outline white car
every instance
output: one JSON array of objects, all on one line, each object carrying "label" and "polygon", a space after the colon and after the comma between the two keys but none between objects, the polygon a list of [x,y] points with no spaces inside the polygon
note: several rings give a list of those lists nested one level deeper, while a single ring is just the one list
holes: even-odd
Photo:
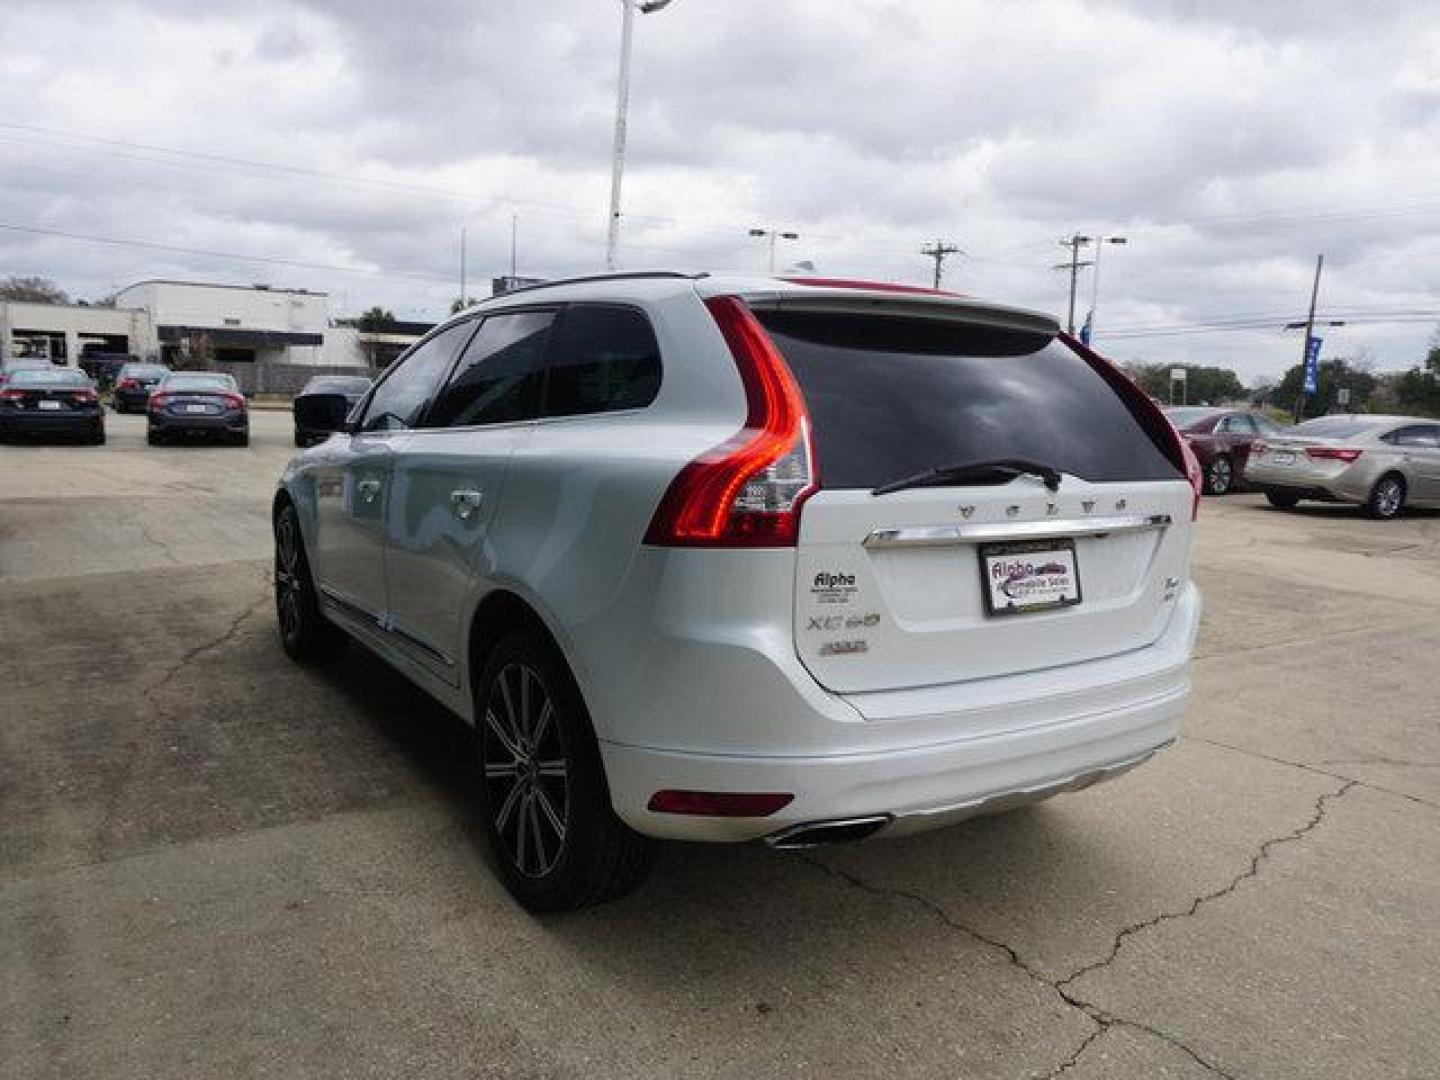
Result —
[{"label": "white car", "polygon": [[621,894],[643,877],[656,839],[768,842],[787,849],[929,828],[1089,785],[1138,764],[1177,737],[1201,604],[1187,564],[1201,477],[1192,455],[1155,405],[1111,365],[1061,334],[1049,316],[932,291],[862,282],[710,276],[657,272],[557,282],[493,298],[440,326],[388,369],[335,437],[293,459],[275,496],[276,592],[284,648],[300,660],[328,654],[343,630],[477,727],[480,800],[499,865],[514,896],[536,911],[575,907]]}]

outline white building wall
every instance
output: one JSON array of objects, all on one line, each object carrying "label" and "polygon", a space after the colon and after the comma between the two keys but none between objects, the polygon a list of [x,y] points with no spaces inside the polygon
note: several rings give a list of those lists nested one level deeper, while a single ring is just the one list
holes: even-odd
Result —
[{"label": "white building wall", "polygon": [[188,326],[220,329],[228,328],[323,334],[328,326],[327,294],[304,291],[160,281],[149,281],[128,287],[118,294],[116,302],[131,307],[140,307],[150,311],[155,326]]},{"label": "white building wall", "polygon": [[0,300],[0,355],[7,357],[15,355],[14,330],[32,330],[64,335],[67,365],[75,366],[86,341],[92,337],[123,336],[127,338],[129,352],[143,357],[155,354],[159,348],[154,325],[147,311],[126,306],[114,308],[77,305],[54,305]]}]

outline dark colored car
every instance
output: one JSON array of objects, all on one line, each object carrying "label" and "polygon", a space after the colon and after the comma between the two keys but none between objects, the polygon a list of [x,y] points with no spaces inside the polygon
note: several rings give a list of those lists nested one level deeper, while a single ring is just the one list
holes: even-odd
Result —
[{"label": "dark colored car", "polygon": [[353,407],[370,388],[371,380],[365,377],[321,375],[311,378],[296,396],[293,403],[294,427],[294,442],[297,447],[305,447],[321,441],[340,428]]},{"label": "dark colored car", "polygon": [[149,445],[160,445],[173,440],[196,436],[221,438],[235,445],[246,446],[249,441],[248,405],[233,376],[222,373],[191,371],[171,372],[155,388],[147,402]]},{"label": "dark colored car", "polygon": [[1262,415],[1248,411],[1208,407],[1180,407],[1165,410],[1167,416],[1188,442],[1203,469],[1205,494],[1224,495],[1234,488],[1242,474],[1253,444],[1257,440],[1279,435],[1286,430]]},{"label": "dark colored car", "polygon": [[149,398],[156,386],[171,373],[171,369],[161,364],[133,362],[125,364],[118,370],[112,393],[112,405],[117,413],[144,412]]},{"label": "dark colored car", "polygon": [[77,365],[94,380],[99,390],[103,392],[113,387],[121,368],[126,365],[140,362],[140,357],[124,353],[110,353],[92,350],[81,355]]},{"label": "dark colored car", "polygon": [[0,389],[0,438],[60,436],[68,436],[99,444],[105,441],[104,414],[95,385],[84,372],[75,368],[47,366],[43,368],[18,370],[10,374],[4,387]]}]

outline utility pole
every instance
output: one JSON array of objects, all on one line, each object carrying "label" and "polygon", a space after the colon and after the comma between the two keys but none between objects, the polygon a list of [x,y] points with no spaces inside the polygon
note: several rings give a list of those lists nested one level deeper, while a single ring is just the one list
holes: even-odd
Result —
[{"label": "utility pole", "polygon": [[460,304],[462,308],[466,305],[466,293],[467,285],[466,248],[467,244],[466,229],[462,224],[460,231],[460,253],[459,294]]},{"label": "utility pole", "polygon": [[1081,261],[1079,257],[1080,248],[1091,243],[1091,237],[1076,233],[1059,241],[1062,246],[1069,247],[1071,252],[1069,262],[1058,264],[1053,268],[1069,271],[1069,297],[1067,323],[1067,332],[1073,335],[1075,331],[1075,309],[1078,275],[1080,269],[1092,265],[1091,261]]},{"label": "utility pole", "polygon": [[799,233],[792,231],[785,231],[779,230],[772,226],[768,228],[752,228],[747,231],[749,236],[759,238],[768,238],[769,254],[768,262],[769,272],[773,275],[775,271],[776,253],[776,242],[778,238],[793,241],[799,239]]},{"label": "utility pole", "polygon": [[510,259],[510,274],[512,279],[517,276],[517,243],[518,221],[518,213],[512,213],[511,232]]},{"label": "utility pole", "polygon": [[950,254],[961,253],[961,249],[957,245],[937,239],[932,244],[921,249],[922,254],[934,260],[933,288],[939,289],[942,278],[942,266],[945,259]]},{"label": "utility pole", "polygon": [[1297,388],[1293,410],[1293,423],[1297,424],[1300,422],[1305,395],[1304,388],[1305,372],[1311,347],[1319,287],[1323,265],[1323,254],[1318,254],[1302,348],[1301,361],[1300,384]]}]

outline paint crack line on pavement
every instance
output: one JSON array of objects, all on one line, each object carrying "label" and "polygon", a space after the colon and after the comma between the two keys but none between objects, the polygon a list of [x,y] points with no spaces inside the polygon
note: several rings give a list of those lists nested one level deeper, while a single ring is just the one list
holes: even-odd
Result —
[{"label": "paint crack line on pavement", "polygon": [[1062,993],[1079,979],[1114,962],[1127,940],[1137,934],[1166,922],[1192,917],[1206,904],[1233,894],[1242,883],[1258,876],[1262,863],[1269,858],[1271,851],[1279,845],[1298,842],[1319,826],[1326,816],[1330,803],[1344,796],[1358,785],[1358,781],[1348,780],[1335,791],[1323,793],[1317,798],[1310,817],[1304,824],[1289,833],[1264,841],[1252,857],[1248,866],[1225,885],[1193,899],[1185,910],[1164,912],[1142,921],[1125,926],[1116,935],[1106,956],[1083,966],[1055,984]]},{"label": "paint crack line on pavement", "polygon": [[1050,1080],[1073,1068],[1093,1043],[1113,1026],[1121,1025],[1144,1032],[1179,1049],[1208,1071],[1227,1080],[1236,1079],[1177,1038],[1141,1022],[1109,1013],[1070,992],[1062,985],[1033,967],[1011,946],[958,921],[940,904],[921,894],[901,889],[880,886],[831,865],[813,856],[801,854],[797,858],[832,878],[859,890],[882,898],[903,900],[921,907],[945,926],[1003,954],[1011,965],[1053,992],[1067,1005],[1085,1014],[1096,1026],[1064,1060],[1041,1079]]},{"label": "paint crack line on pavement", "polygon": [[242,625],[269,603],[269,597],[263,594],[234,617],[225,631],[215,637],[190,648],[173,664],[144,692],[148,695],[165,686],[178,673],[201,656],[221,648],[233,640],[239,633]]}]

